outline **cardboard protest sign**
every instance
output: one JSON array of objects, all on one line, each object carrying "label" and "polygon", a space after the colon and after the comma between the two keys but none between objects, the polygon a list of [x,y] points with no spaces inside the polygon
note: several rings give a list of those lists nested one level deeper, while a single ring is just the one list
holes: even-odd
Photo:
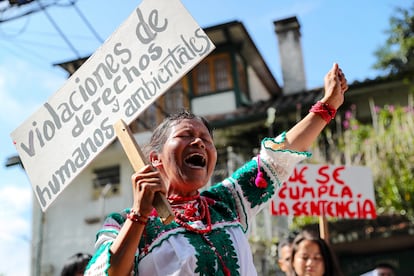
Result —
[{"label": "cardboard protest sign", "polygon": [[288,181],[286,181],[278,191],[278,195],[271,201],[271,211],[272,215],[301,216],[323,216],[345,218],[376,218],[375,200],[372,176],[369,168],[356,166],[340,166],[318,165],[302,164],[297,166]]},{"label": "cardboard protest sign", "polygon": [[11,134],[13,140],[43,211],[45,211],[56,198],[87,165],[116,138],[113,126],[114,122],[120,119],[129,124],[144,110],[215,48],[211,41],[183,6],[179,0],[144,0],[114,33],[68,80],[54,95],[29,118]]}]

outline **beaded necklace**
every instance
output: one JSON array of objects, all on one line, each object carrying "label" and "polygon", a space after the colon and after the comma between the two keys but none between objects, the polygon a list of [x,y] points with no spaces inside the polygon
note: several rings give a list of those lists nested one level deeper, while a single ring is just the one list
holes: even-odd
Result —
[{"label": "beaded necklace", "polygon": [[[199,193],[194,196],[188,197],[172,196],[168,197],[172,205],[175,215],[175,220],[178,224],[186,229],[186,230],[200,234],[203,234],[211,232],[212,226],[210,213],[208,207],[208,203],[205,197],[201,197]],[[203,230],[197,227],[193,227],[194,224],[188,224],[188,222],[202,221],[205,217],[207,225]]]},{"label": "beaded necklace", "polygon": [[[169,196],[168,199],[172,205],[175,215],[175,220],[179,225],[183,227],[187,230],[201,235],[202,239],[212,248],[220,263],[226,276],[231,276],[230,271],[226,265],[222,257],[217,250],[214,245],[204,234],[211,232],[212,228],[210,212],[208,206],[208,201],[204,196],[203,198],[198,192],[196,195],[188,197],[174,196]],[[188,224],[188,222],[201,221],[205,218],[206,219],[207,227],[203,229],[193,227],[192,225]]]}]

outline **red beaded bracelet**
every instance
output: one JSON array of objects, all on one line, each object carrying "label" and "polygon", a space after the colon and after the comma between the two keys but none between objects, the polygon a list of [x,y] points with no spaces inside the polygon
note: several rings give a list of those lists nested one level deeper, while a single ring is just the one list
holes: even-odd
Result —
[{"label": "red beaded bracelet", "polygon": [[317,103],[313,105],[309,111],[317,114],[320,116],[328,123],[335,118],[336,113],[336,109],[332,108],[329,104],[318,101]]},{"label": "red beaded bracelet", "polygon": [[148,217],[140,214],[139,212],[133,209],[131,209],[129,213],[127,215],[127,219],[128,219],[134,222],[142,225],[146,225],[148,220]]}]

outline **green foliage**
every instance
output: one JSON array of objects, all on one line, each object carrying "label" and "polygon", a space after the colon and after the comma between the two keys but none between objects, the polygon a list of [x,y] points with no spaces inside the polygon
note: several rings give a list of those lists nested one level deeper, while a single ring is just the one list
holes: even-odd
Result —
[{"label": "green foliage", "polygon": [[[337,140],[329,143],[331,147],[329,150],[332,156],[338,156],[330,162],[338,165],[342,164],[347,165],[366,166],[370,168],[372,172],[374,180],[374,186],[378,213],[399,213],[414,218],[414,166],[414,111],[411,103],[409,107],[403,107],[385,106],[381,108],[377,107],[373,108],[372,112],[373,124],[361,124],[355,117],[355,108],[346,112],[344,121],[342,122],[343,130]],[[326,162],[327,158],[320,154],[321,162]],[[318,147],[314,150],[318,151]],[[303,222],[299,220],[298,223]]]},{"label": "green foliage", "polygon": [[388,73],[393,74],[408,72],[411,72],[414,68],[414,3],[410,9],[396,8],[396,14],[390,18],[390,29],[385,31],[388,36],[388,38],[383,46],[382,46],[374,53],[378,60],[374,67],[376,69],[380,69],[384,70]]},{"label": "green foliage", "polygon": [[304,226],[318,223],[319,218],[317,217],[301,216],[299,217],[294,217],[291,231],[299,231],[304,228]]},{"label": "green foliage", "polygon": [[399,212],[407,215],[412,218],[414,217],[414,200],[412,200],[410,195],[414,193],[414,119],[414,114],[412,108],[406,108],[400,107],[396,108],[390,107],[383,109],[378,112],[378,128],[373,130],[371,142],[367,149],[377,155],[376,160],[366,158],[365,162],[373,170],[375,183],[378,211]]}]

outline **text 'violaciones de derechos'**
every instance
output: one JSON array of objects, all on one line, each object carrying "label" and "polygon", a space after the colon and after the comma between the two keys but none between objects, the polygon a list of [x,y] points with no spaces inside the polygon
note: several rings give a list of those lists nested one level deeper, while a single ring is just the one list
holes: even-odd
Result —
[{"label": "text 'violaciones de derechos'", "polygon": [[80,68],[54,96],[41,107],[39,111],[14,132],[12,136],[41,206],[44,211],[56,197],[73,179],[86,166],[108,145],[116,138],[113,125],[116,120],[121,119],[128,123],[132,121],[179,79],[214,49],[214,45],[203,31],[183,9],[178,0],[154,2],[146,0],[131,15],[123,26]]}]

